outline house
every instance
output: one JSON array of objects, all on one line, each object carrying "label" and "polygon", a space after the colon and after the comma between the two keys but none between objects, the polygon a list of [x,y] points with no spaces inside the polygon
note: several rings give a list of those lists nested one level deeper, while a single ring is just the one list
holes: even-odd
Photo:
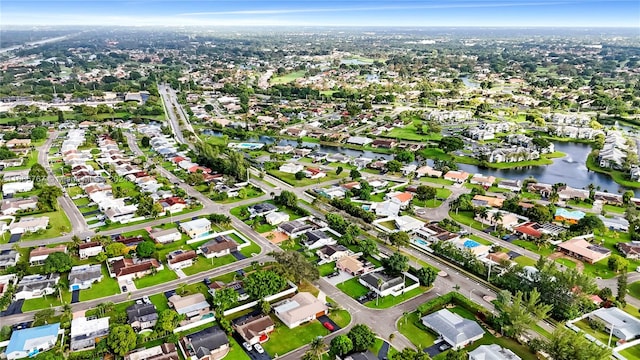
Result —
[{"label": "house", "polygon": [[359,259],[358,260],[358,256],[353,255],[349,256],[344,256],[340,258],[336,261],[336,268],[349,274],[353,276],[359,276],[374,270],[374,265],[368,261],[364,262]]},{"label": "house", "polygon": [[82,243],[78,245],[78,247],[79,257],[82,259],[86,259],[97,255],[101,252],[103,251],[103,247],[101,243],[97,241],[92,242]]},{"label": "house", "polygon": [[12,182],[4,183],[2,186],[2,191],[4,196],[11,195],[22,192],[27,192],[33,190],[34,186],[34,182],[30,180],[28,181]]},{"label": "house", "polygon": [[186,356],[191,359],[202,360],[216,360],[221,359],[229,353],[230,349],[229,341],[226,334],[216,325],[186,336],[180,339],[180,345]]},{"label": "house", "polygon": [[301,292],[290,298],[274,304],[273,309],[274,314],[289,328],[294,328],[306,322],[311,321],[319,317],[327,314],[328,308],[326,304],[318,299],[310,293],[305,292]]},{"label": "house", "polygon": [[504,189],[509,190],[513,192],[520,192],[522,188],[522,181],[520,180],[510,180],[507,179],[499,181],[497,187],[501,189]]},{"label": "house", "polygon": [[357,136],[352,136],[347,139],[345,143],[355,145],[361,146],[365,146],[374,141],[370,138]]},{"label": "house", "polygon": [[20,253],[14,250],[7,250],[3,251],[0,251],[0,270],[4,270],[10,267],[12,267],[16,265],[20,257]]},{"label": "house", "polygon": [[563,201],[570,200],[583,200],[588,199],[590,194],[588,190],[572,188],[568,186],[565,186],[558,188],[558,192],[559,199]]},{"label": "house", "polygon": [[50,295],[56,292],[56,286],[60,279],[60,275],[56,273],[44,275],[38,274],[25,276],[20,280],[16,286],[14,297],[14,300],[39,298],[45,295]]},{"label": "house", "polygon": [[370,145],[375,148],[380,148],[391,149],[397,146],[398,143],[394,140],[390,139],[377,139],[372,142],[371,143]]},{"label": "house", "polygon": [[623,196],[620,194],[615,194],[606,192],[596,191],[594,193],[594,200],[599,200],[607,204],[609,204],[617,206],[622,206],[623,204]]},{"label": "house", "polygon": [[476,174],[470,179],[470,183],[480,185],[485,188],[489,188],[490,187],[495,183],[496,179],[494,176],[484,176],[481,174]]},{"label": "house", "polygon": [[179,360],[180,358],[176,346],[172,343],[164,343],[164,344],[145,349],[144,348],[136,350],[127,354],[124,358],[124,360]]},{"label": "house", "polygon": [[161,244],[165,244],[181,240],[182,236],[180,232],[176,228],[164,229],[155,228],[148,230],[150,238],[156,242]]},{"label": "house", "polygon": [[160,200],[159,203],[163,209],[163,213],[171,212],[171,214],[175,214],[180,212],[184,210],[187,206],[186,201],[179,197],[171,197]]},{"label": "house", "polygon": [[419,229],[424,226],[424,223],[421,221],[408,215],[403,215],[394,219],[396,228],[400,231],[409,232]]},{"label": "house", "polygon": [[15,274],[8,274],[4,275],[0,275],[0,297],[1,297],[6,294],[9,289],[10,286],[15,286],[15,285],[17,281],[17,275]]},{"label": "house", "polygon": [[210,240],[204,244],[200,246],[199,250],[207,259],[215,257],[220,257],[231,254],[233,252],[237,251],[238,245],[233,239],[226,235],[220,235]]},{"label": "house", "polygon": [[268,341],[269,337],[269,333],[273,332],[275,328],[275,325],[272,319],[267,315],[259,315],[246,318],[241,321],[234,323],[234,328],[239,335],[248,343],[251,345]]},{"label": "house", "polygon": [[473,199],[472,198],[472,203],[474,206],[481,207],[486,207],[501,208],[503,204],[505,199],[501,198],[487,196],[479,195],[475,195]]},{"label": "house", "polygon": [[497,209],[489,209],[486,214],[486,218],[482,217],[479,212],[474,218],[474,219],[482,223],[487,225],[494,226],[500,225],[507,229],[512,229],[513,227],[518,225],[519,221],[524,220],[528,220],[528,218],[520,216],[516,214],[509,212]]},{"label": "house", "polygon": [[2,200],[0,207],[0,213],[3,215],[13,215],[19,212],[25,212],[23,211],[33,210],[37,209],[38,198],[34,196],[26,198],[14,198]]},{"label": "house", "polygon": [[248,211],[250,215],[250,219],[258,216],[265,216],[278,210],[277,206],[267,202],[257,204],[247,207],[247,211]]},{"label": "house", "polygon": [[421,318],[422,324],[441,336],[443,340],[453,348],[458,349],[463,347],[473,342],[482,338],[485,332],[475,321],[466,319],[457,314],[452,312],[447,309],[443,309]]},{"label": "house", "polygon": [[577,210],[571,211],[564,208],[557,208],[554,217],[555,221],[566,222],[572,224],[577,224],[579,220],[585,216],[585,213]]},{"label": "house", "polygon": [[285,163],[279,167],[279,171],[290,174],[295,174],[302,171],[305,168],[301,165],[296,163]]},{"label": "house", "polygon": [[314,179],[318,179],[328,176],[325,172],[318,168],[312,168],[310,167],[306,169],[303,172],[306,178]]},{"label": "house", "polygon": [[332,244],[334,245],[327,245],[317,250],[316,253],[322,261],[326,262],[330,262],[335,261],[345,256],[347,256],[351,253],[349,249],[342,245],[338,245]]},{"label": "house", "polygon": [[465,238],[458,238],[450,241],[454,246],[461,250],[467,251],[472,253],[475,257],[480,258],[488,255],[490,250],[491,250],[491,246],[481,244],[473,240]]},{"label": "house", "polygon": [[514,227],[514,231],[518,234],[524,237],[525,239],[530,238],[534,238],[538,239],[543,235],[543,231],[541,231],[541,225],[535,222],[526,222],[516,227]]},{"label": "house", "polygon": [[438,178],[442,176],[442,171],[436,170],[429,166],[422,166],[418,168],[415,170],[416,177],[420,177],[424,176]]},{"label": "house", "polygon": [[166,255],[168,267],[172,270],[176,270],[188,267],[193,265],[193,262],[197,257],[196,251],[192,250],[187,251],[179,250],[174,250]]},{"label": "house", "polygon": [[72,291],[91,288],[93,283],[99,282],[103,280],[102,267],[100,264],[96,264],[92,265],[88,264],[88,265],[75,266],[71,268],[70,272],[68,276],[69,287],[69,291]]},{"label": "house", "polygon": [[[415,173],[416,169],[417,171],[417,166],[414,164],[409,164],[402,167],[401,170],[403,176],[407,176],[411,174],[411,173]],[[415,174],[414,175],[415,177]]]},{"label": "house", "polygon": [[369,351],[365,351],[367,352],[362,352],[354,353],[346,357],[344,360],[377,360],[379,359],[377,354],[374,354]]},{"label": "house", "polygon": [[41,230],[46,230],[49,223],[49,217],[45,216],[40,217],[25,217],[21,218],[18,222],[13,222],[9,227],[11,234],[23,234],[29,232],[33,233]]},{"label": "house", "polygon": [[558,250],[576,259],[592,264],[601,260],[611,255],[611,251],[605,247],[593,244],[588,241],[594,238],[593,234],[576,237],[561,243],[557,246]]},{"label": "house", "polygon": [[510,349],[504,348],[499,345],[495,344],[489,345],[482,345],[478,347],[474,350],[469,352],[469,360],[521,360],[521,358],[512,351]]},{"label": "house", "polygon": [[290,217],[288,213],[282,212],[271,212],[265,216],[265,220],[268,224],[273,225],[278,225],[284,222],[285,222],[289,221]]},{"label": "house", "polygon": [[109,332],[109,317],[93,319],[88,319],[85,317],[78,317],[80,318],[75,318],[71,321],[70,338],[70,351],[78,351],[91,349],[95,348],[96,344],[108,336]]},{"label": "house", "polygon": [[200,218],[185,222],[181,222],[179,226],[181,230],[193,239],[205,235],[211,231],[211,223],[208,219],[204,218]]},{"label": "house", "polygon": [[627,243],[623,243],[621,242],[616,244],[617,249],[627,258],[629,259],[633,259],[637,260],[640,259],[640,242],[636,241],[634,241]]},{"label": "house", "polygon": [[174,295],[168,298],[168,303],[178,314],[187,316],[185,317],[190,320],[211,313],[210,306],[202,293],[196,293],[194,294],[182,297],[178,295]]},{"label": "house", "polygon": [[413,193],[407,191],[403,192],[396,192],[388,193],[385,197],[385,199],[393,202],[399,204],[401,209],[406,209],[408,208],[413,197]]},{"label": "house", "polygon": [[233,281],[229,283],[225,284],[224,282],[220,281],[214,281],[209,284],[209,288],[208,292],[213,296],[215,296],[216,291],[221,289],[228,288],[233,289],[238,295],[238,301],[243,301],[249,299],[249,295],[246,292],[242,281]]},{"label": "house", "polygon": [[336,244],[336,240],[330,236],[325,232],[321,230],[313,230],[305,233],[302,237],[301,244],[305,246],[310,250],[314,250],[327,245],[331,245]]},{"label": "house", "polygon": [[6,147],[10,149],[15,148],[26,148],[31,146],[31,139],[21,139],[13,138],[15,139],[8,140],[5,144]]},{"label": "house", "polygon": [[371,204],[369,210],[375,211],[376,216],[384,218],[397,216],[401,208],[400,204],[396,201],[387,200],[387,201],[380,202]]},{"label": "house", "polygon": [[494,253],[488,253],[482,261],[489,262],[496,265],[501,265],[505,263],[510,263],[510,257],[508,253],[502,252],[496,252]]},{"label": "house", "polygon": [[444,175],[444,179],[455,182],[456,183],[464,183],[470,175],[469,173],[462,171],[453,171],[453,170],[448,172]]},{"label": "house", "polygon": [[60,331],[60,323],[46,325],[18,330],[13,331],[8,344],[4,352],[8,360],[13,360],[31,357],[51,349],[56,345]]},{"label": "house", "polygon": [[629,341],[634,339],[640,336],[640,319],[637,318],[616,307],[611,307],[609,308],[600,308],[588,314],[589,319],[595,319],[604,323],[607,330],[606,333],[612,333],[616,337],[622,340]]},{"label": "house", "polygon": [[132,259],[120,258],[110,263],[111,271],[111,277],[127,279],[139,278],[149,274],[155,270],[162,270],[163,268],[162,264],[155,259],[140,259],[136,258]]},{"label": "house", "polygon": [[295,238],[305,233],[314,229],[314,226],[306,223],[300,220],[287,221],[289,222],[281,223],[278,227],[278,231],[283,232],[291,238]]},{"label": "house", "polygon": [[128,324],[137,332],[147,329],[152,329],[155,325],[158,319],[158,315],[155,307],[153,303],[148,303],[140,301],[140,302],[132,305],[126,309],[127,319]]},{"label": "house", "polygon": [[67,247],[64,245],[59,245],[55,247],[39,247],[32,250],[31,249],[29,261],[31,265],[42,265],[49,255],[53,253],[60,252],[67,253]]},{"label": "house", "polygon": [[613,217],[609,218],[602,215],[598,215],[598,218],[603,221],[604,226],[612,230],[624,232],[627,232],[629,228],[629,221],[622,217]]},{"label": "house", "polygon": [[527,191],[530,192],[534,193],[538,193],[544,198],[548,198],[553,191],[553,187],[551,184],[537,183],[529,183],[527,186]]},{"label": "house", "polygon": [[404,289],[405,285],[403,278],[399,276],[392,277],[380,271],[370,272],[363,275],[358,279],[360,283],[381,297],[391,295],[396,296]]}]

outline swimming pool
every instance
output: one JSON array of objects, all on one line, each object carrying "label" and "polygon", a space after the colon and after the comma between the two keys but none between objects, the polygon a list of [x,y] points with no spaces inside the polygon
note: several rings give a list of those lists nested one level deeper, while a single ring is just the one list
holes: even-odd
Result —
[{"label": "swimming pool", "polygon": [[414,243],[421,246],[425,246],[425,247],[429,245],[429,243],[428,242],[424,240],[419,238],[412,239]]},{"label": "swimming pool", "polygon": [[463,244],[464,247],[469,249],[474,248],[481,245],[479,243],[473,240],[465,240]]},{"label": "swimming pool", "polygon": [[370,205],[362,205],[362,209],[366,211],[369,211],[370,209]]}]

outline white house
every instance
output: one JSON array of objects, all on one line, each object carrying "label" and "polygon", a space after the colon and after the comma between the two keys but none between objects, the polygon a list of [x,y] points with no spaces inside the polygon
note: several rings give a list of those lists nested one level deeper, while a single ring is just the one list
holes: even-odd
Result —
[{"label": "white house", "polygon": [[279,169],[279,171],[286,173],[293,174],[295,174],[302,171],[304,168],[302,165],[294,163],[286,163],[282,165],[281,165]]},{"label": "white house", "polygon": [[314,250],[327,245],[332,245],[337,243],[337,241],[324,231],[320,230],[313,230],[305,233],[302,237],[301,243],[310,250]]},{"label": "white house", "polygon": [[83,243],[78,246],[79,256],[82,259],[86,259],[97,255],[101,252],[103,251],[103,247],[101,243],[97,241],[93,242]]},{"label": "white house", "polygon": [[482,345],[472,351],[468,353],[469,357],[469,360],[521,360],[521,358],[509,349],[501,347],[500,345],[494,344],[489,345]]},{"label": "white house", "polygon": [[74,318],[71,323],[70,336],[70,351],[80,351],[94,348],[97,342],[101,340],[106,341],[105,337],[109,334],[109,317],[88,320],[86,317],[80,317],[78,318]]},{"label": "white house", "polygon": [[11,234],[22,234],[28,232],[35,232],[41,230],[46,230],[49,222],[49,217],[45,216],[40,217],[24,217],[20,219],[20,221],[12,223],[9,227]]},{"label": "white house", "polygon": [[99,263],[94,265],[86,265],[76,266],[72,267],[68,277],[69,285],[69,290],[72,291],[91,288],[93,283],[100,282],[103,278],[102,267]]},{"label": "white house", "polygon": [[637,318],[629,314],[618,308],[613,307],[609,308],[601,308],[594,311],[587,316],[591,319],[601,320],[605,325],[607,329],[607,333],[611,332],[612,327],[613,329],[613,336],[623,340],[629,341],[640,336],[640,319]]},{"label": "white house", "polygon": [[14,296],[14,300],[39,298],[45,295],[50,295],[54,293],[56,288],[56,284],[59,282],[60,278],[59,274],[55,273],[44,275],[35,274],[37,275],[29,275],[24,277],[18,282]]},{"label": "white house", "polygon": [[180,227],[182,230],[184,232],[193,239],[201,236],[211,231],[211,223],[208,219],[204,218],[199,218],[197,219],[180,223]]},{"label": "white house", "polygon": [[361,276],[358,280],[364,286],[382,297],[395,294],[401,291],[405,286],[402,276],[391,277],[384,273],[379,271],[370,272]]},{"label": "white house", "polygon": [[181,250],[175,250],[167,254],[167,262],[170,269],[176,270],[188,267],[193,265],[193,260],[198,257],[194,250],[185,251]]},{"label": "white house", "polygon": [[325,303],[321,301],[310,293],[305,292],[301,292],[288,299],[275,304],[273,307],[274,314],[289,328],[295,328],[303,323],[311,321],[327,313],[328,312],[328,308]]},{"label": "white house", "polygon": [[37,197],[30,197],[28,198],[17,198],[7,199],[3,200],[0,206],[0,212],[3,215],[14,215],[19,211],[32,210],[37,209],[38,200]]},{"label": "white house", "polygon": [[164,229],[166,230],[156,228],[149,231],[149,235],[151,239],[158,243],[164,244],[173,242],[181,240],[182,235],[176,228]]},{"label": "white house", "polygon": [[33,181],[29,180],[27,181],[15,182],[11,182],[3,184],[2,187],[3,195],[5,196],[17,193],[31,191],[34,187]]},{"label": "white house", "polygon": [[289,221],[290,217],[288,213],[282,212],[274,212],[267,214],[265,217],[266,222],[271,225],[278,225],[284,222]]}]

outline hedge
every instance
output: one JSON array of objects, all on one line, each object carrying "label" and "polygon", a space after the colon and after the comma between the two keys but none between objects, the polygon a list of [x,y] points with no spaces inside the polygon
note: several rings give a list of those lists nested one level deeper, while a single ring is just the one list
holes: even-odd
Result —
[{"label": "hedge", "polygon": [[454,304],[462,307],[472,312],[474,312],[482,319],[490,319],[492,316],[490,312],[481,306],[467,298],[458,292],[453,291],[428,301],[418,306],[417,310],[420,314],[420,316],[424,316],[428,314],[444,308],[447,304]]}]

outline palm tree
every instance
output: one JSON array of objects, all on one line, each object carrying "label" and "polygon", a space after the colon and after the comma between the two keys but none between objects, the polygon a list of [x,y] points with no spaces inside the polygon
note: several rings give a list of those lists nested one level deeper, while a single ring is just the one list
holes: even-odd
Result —
[{"label": "palm tree", "polygon": [[560,200],[559,195],[557,191],[552,191],[548,198],[549,202],[553,204],[555,204]]},{"label": "palm tree", "polygon": [[320,360],[323,354],[326,352],[327,346],[321,337],[318,337],[314,338],[310,345],[310,353],[317,357]]},{"label": "palm tree", "polygon": [[460,206],[461,202],[459,198],[457,198],[453,200],[449,203],[449,206],[450,210],[456,209],[455,210],[457,216]]},{"label": "palm tree", "polygon": [[492,215],[492,222],[494,225],[501,221],[502,220],[504,215],[503,214],[501,211],[495,211]]},{"label": "palm tree", "polygon": [[[485,207],[480,207],[477,212],[477,216],[482,220],[486,220],[488,217],[488,209]],[[482,221],[482,227],[484,230],[484,224]]]}]

